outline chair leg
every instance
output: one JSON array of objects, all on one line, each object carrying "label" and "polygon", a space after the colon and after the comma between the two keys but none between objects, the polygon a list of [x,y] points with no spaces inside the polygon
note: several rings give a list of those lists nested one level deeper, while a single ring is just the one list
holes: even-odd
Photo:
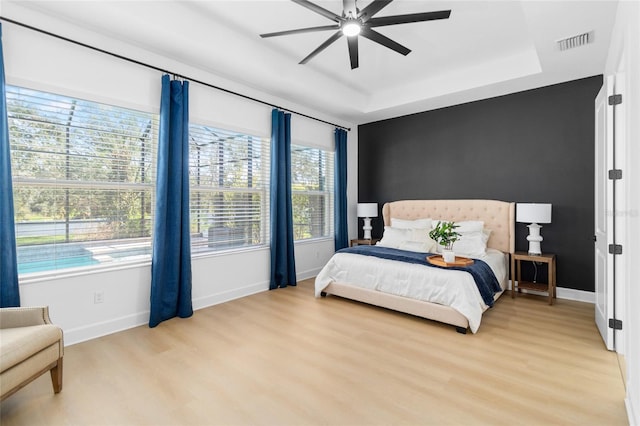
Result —
[{"label": "chair leg", "polygon": [[54,393],[58,393],[62,390],[63,380],[63,358],[59,358],[55,367],[50,370],[51,377]]}]

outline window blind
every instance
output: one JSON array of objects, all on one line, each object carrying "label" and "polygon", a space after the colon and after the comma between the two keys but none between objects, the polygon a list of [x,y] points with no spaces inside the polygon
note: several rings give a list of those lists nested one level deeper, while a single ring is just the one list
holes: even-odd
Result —
[{"label": "window blind", "polygon": [[267,244],[269,236],[268,232],[269,196],[269,144],[259,137],[198,124],[190,124],[189,130],[190,144],[190,214],[192,237],[192,252],[216,251]]},{"label": "window blind", "polygon": [[292,145],[291,152],[292,195],[293,211],[294,240],[300,240],[325,237],[333,237],[334,217],[334,152],[297,145]]},{"label": "window blind", "polygon": [[23,274],[75,267],[87,267],[132,260],[149,259],[152,224],[158,118],[155,114],[7,85],[7,103],[11,153],[19,272]]}]

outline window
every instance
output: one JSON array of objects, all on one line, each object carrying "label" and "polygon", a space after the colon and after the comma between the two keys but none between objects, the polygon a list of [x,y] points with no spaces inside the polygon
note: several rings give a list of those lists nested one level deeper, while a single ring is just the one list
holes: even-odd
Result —
[{"label": "window", "polygon": [[190,147],[190,214],[193,252],[215,251],[266,244],[268,240],[269,184],[269,144],[258,137],[191,123],[189,127]]},{"label": "window", "polygon": [[[81,267],[94,267],[122,262],[149,261],[151,252],[151,238],[154,207],[158,115],[45,92],[7,85],[7,99],[12,167],[19,274],[23,274]],[[193,253],[266,245],[269,239],[269,142],[261,137],[192,123],[189,130],[190,215]],[[333,151],[292,145],[292,175],[294,230],[296,240],[333,236]]]},{"label": "window", "polygon": [[293,145],[291,149],[292,175],[292,192],[294,239],[299,240],[326,237],[333,237],[334,187],[334,153],[315,148]]},{"label": "window", "polygon": [[20,274],[150,258],[157,132],[158,115],[7,85],[7,100],[13,179],[18,265]]}]

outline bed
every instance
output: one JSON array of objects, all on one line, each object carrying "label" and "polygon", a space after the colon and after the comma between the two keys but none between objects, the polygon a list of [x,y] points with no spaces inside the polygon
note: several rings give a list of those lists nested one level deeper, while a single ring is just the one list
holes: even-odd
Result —
[{"label": "bed", "polygon": [[[478,330],[482,314],[490,307],[479,296],[479,292],[470,273],[458,270],[449,270],[365,256],[358,254],[337,252],[315,278],[315,297],[338,296],[452,325],[462,334],[469,329],[474,333]],[[482,221],[486,232],[490,229],[489,237],[486,241],[486,255],[471,256],[487,262],[495,274],[501,288],[493,296],[495,301],[508,286],[509,258],[514,251],[515,239],[515,203],[493,200],[404,200],[384,204],[382,212],[385,226],[385,238],[392,221],[414,221],[424,218],[459,222],[468,221]],[[403,282],[414,289],[398,291],[394,288],[398,282]]]}]

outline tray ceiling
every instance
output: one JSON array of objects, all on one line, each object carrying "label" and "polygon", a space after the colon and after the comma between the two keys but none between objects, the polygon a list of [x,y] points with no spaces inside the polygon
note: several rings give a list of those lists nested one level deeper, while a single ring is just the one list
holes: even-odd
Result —
[{"label": "tray ceiling", "polygon": [[[411,54],[404,56],[365,39],[360,40],[360,67],[354,70],[350,68],[346,41],[343,37],[305,65],[297,63],[331,35],[331,31],[262,39],[258,34],[304,27],[331,24],[329,20],[287,0],[147,1],[49,1],[3,1],[1,15],[30,24],[30,12],[55,17],[85,29],[168,57],[339,119],[359,124],[533,88],[603,73],[617,5],[616,1],[449,1],[395,0],[375,16],[382,16],[452,9],[451,18],[444,20],[379,27],[378,31],[411,49]],[[591,43],[562,52],[555,41],[586,32],[591,32]],[[342,1],[317,1],[321,6],[338,14],[342,11]],[[369,1],[359,1],[358,7],[363,8]],[[64,30],[44,28],[64,35]]]}]

